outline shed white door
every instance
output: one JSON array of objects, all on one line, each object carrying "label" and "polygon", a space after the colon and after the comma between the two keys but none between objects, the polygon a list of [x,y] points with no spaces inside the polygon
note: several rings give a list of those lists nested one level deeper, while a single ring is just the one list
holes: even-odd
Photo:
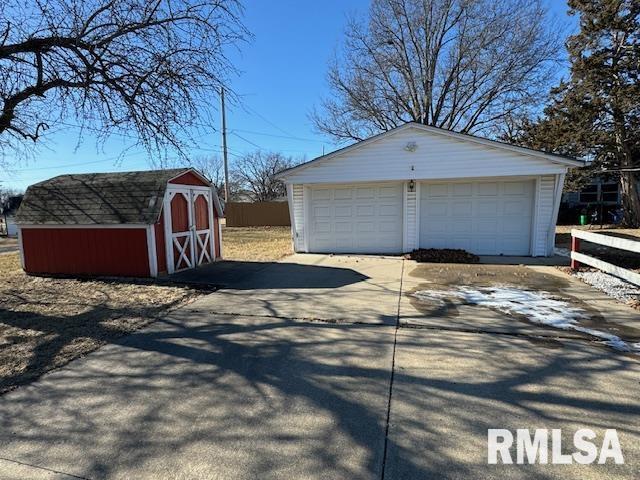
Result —
[{"label": "shed white door", "polygon": [[401,183],[390,183],[388,184],[372,184],[311,187],[310,191],[309,234],[309,251],[314,252],[357,253],[398,253],[402,252],[403,208],[403,188]]},{"label": "shed white door", "polygon": [[420,232],[419,243],[421,248],[457,248],[481,255],[530,255],[534,193],[534,181],[486,181],[462,183],[458,182],[433,182],[420,184]]}]

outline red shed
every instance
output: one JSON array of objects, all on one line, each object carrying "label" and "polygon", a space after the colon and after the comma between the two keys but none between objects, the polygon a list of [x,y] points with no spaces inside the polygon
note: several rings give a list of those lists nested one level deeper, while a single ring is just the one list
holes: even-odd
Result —
[{"label": "red shed", "polygon": [[63,175],[29,186],[16,216],[18,226],[22,266],[27,273],[110,276],[151,277],[195,267],[221,259],[222,251],[220,220],[223,214],[219,199],[211,183],[193,168],[177,169],[114,173]]}]

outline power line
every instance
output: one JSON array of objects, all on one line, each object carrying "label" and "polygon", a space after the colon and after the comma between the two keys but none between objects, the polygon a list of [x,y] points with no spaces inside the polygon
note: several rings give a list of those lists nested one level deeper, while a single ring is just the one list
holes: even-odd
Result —
[{"label": "power line", "polygon": [[327,143],[320,140],[293,136],[272,134],[264,132],[259,132],[250,130],[238,129],[234,129],[233,132],[240,132],[252,134],[277,138],[297,140],[301,141],[318,143],[322,144]]},{"label": "power line", "polygon": [[265,122],[271,126],[285,135],[290,136],[292,136],[291,133],[283,129],[267,118],[259,112],[253,108],[246,105],[246,109],[253,113],[260,118]]},{"label": "power line", "polygon": [[[10,172],[27,172],[32,171],[53,170],[61,168],[71,168],[79,166],[83,166],[95,164],[104,163],[124,158],[120,155],[111,157],[104,159],[93,161],[70,164],[57,165],[53,166],[45,167],[28,168],[22,169],[11,169]],[[145,152],[137,152],[127,156],[127,158],[144,154]]]},{"label": "power line", "polygon": [[255,147],[262,150],[264,148],[259,145],[251,141],[240,135],[235,132],[229,132],[231,133],[238,138]]}]

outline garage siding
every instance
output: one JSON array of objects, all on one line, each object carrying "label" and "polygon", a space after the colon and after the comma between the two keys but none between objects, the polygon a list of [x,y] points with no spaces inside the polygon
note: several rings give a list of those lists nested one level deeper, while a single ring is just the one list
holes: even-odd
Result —
[{"label": "garage siding", "polygon": [[417,182],[413,192],[408,191],[407,183],[404,184],[405,198],[405,214],[404,251],[409,252],[418,248],[418,243],[419,233],[418,229],[419,207],[419,197],[420,187]]},{"label": "garage siding", "polygon": [[546,175],[539,178],[538,186],[537,222],[534,240],[535,246],[533,256],[546,256],[553,253],[549,248],[549,236],[555,234],[551,227],[557,221],[554,217],[554,207],[555,197],[556,175]]},{"label": "garage siding", "polygon": [[291,204],[293,215],[293,220],[292,224],[294,244],[294,248],[296,252],[306,251],[305,244],[305,224],[304,201],[304,185],[292,185],[292,197]]},{"label": "garage siding", "polygon": [[[417,129],[409,128],[388,134],[357,149],[311,165],[287,177],[287,183],[296,184],[367,182],[378,181],[405,181],[411,178],[418,179],[452,179],[526,175],[533,176],[566,172],[566,166],[552,164],[547,160],[449,137],[445,135],[426,133]],[[416,144],[415,152],[407,151],[405,147],[410,143]]]}]

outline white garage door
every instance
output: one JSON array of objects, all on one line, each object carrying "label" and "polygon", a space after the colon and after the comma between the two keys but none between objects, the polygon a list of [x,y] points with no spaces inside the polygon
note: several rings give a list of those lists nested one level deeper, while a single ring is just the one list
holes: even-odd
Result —
[{"label": "white garage door", "polygon": [[421,183],[420,226],[420,247],[425,248],[460,248],[479,255],[530,255],[531,229],[533,211],[534,181],[484,181],[464,183]]},{"label": "white garage door", "polygon": [[394,184],[375,184],[347,185],[336,187],[310,187],[309,248],[311,252],[364,253],[398,253],[402,251],[403,199],[402,183]]}]

